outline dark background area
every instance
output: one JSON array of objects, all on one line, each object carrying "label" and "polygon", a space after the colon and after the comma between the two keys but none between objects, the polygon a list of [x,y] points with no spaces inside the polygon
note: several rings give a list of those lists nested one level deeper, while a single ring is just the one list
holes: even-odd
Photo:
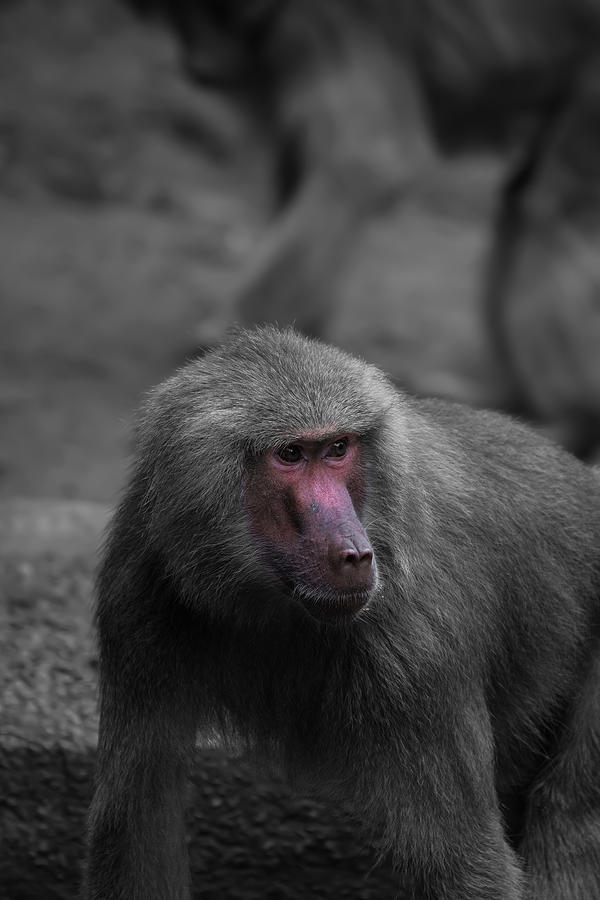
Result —
[{"label": "dark background area", "polygon": [[[0,740],[0,895],[8,900],[76,897],[95,740],[95,654],[91,634],[91,578],[100,535],[125,474],[131,415],[143,393],[203,345],[216,341],[236,317],[231,298],[241,270],[264,230],[269,200],[260,135],[233,109],[206,91],[195,91],[182,80],[173,39],[160,28],[144,27],[116,3],[95,0],[31,0],[2,4],[0,11],[0,522],[1,549],[0,652],[3,674]],[[501,160],[472,156],[442,162],[432,150],[414,105],[407,101],[406,120],[418,165],[403,208],[371,229],[327,336],[397,375],[410,369],[413,388],[468,397],[501,393],[477,302]],[[252,766],[210,749],[202,751],[194,776],[190,820],[192,872],[207,872],[205,898],[393,898],[393,875],[365,846],[354,822],[289,790],[276,779],[256,775]]]},{"label": "dark background area", "polygon": [[[0,20],[0,294],[2,305],[0,490],[4,496],[63,497],[112,501],[123,478],[130,415],[140,396],[202,344],[214,341],[235,318],[230,298],[242,267],[261,235],[268,200],[259,138],[233,109],[209,92],[195,90],[182,79],[174,40],[163,29],[144,26],[115,3],[29,0],[4,6]],[[420,167],[404,204],[394,217],[375,225],[351,273],[344,301],[329,329],[331,339],[360,353],[393,374],[410,369],[412,383],[422,392],[473,393],[473,386],[493,378],[477,305],[480,273],[485,261],[494,188],[501,171],[499,161],[470,157],[441,162],[429,147],[413,108],[407,106],[407,128],[412,130]]]}]

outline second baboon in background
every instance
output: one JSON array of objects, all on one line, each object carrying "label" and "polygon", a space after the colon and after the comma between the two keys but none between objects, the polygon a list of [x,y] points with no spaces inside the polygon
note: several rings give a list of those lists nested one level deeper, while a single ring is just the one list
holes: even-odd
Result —
[{"label": "second baboon in background", "polygon": [[548,426],[569,449],[586,456],[600,441],[600,322],[598,254],[600,243],[600,130],[598,112],[600,96],[600,3],[586,0],[455,0],[252,0],[130,0],[139,10],[164,12],[180,35],[188,72],[200,83],[234,90],[239,102],[262,120],[264,133],[271,137],[277,215],[248,270],[238,307],[241,322],[292,324],[309,334],[323,335],[336,299],[335,281],[361,245],[372,222],[401,201],[411,173],[403,87],[407,71],[420,90],[432,131],[443,150],[458,150],[474,145],[496,148],[512,145],[519,159],[502,195],[488,288],[482,289],[507,388],[506,406]]}]

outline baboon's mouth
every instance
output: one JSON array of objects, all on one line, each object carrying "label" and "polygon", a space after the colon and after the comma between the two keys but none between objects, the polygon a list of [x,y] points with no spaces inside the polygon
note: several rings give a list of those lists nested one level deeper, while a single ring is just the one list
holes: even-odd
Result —
[{"label": "baboon's mouth", "polygon": [[305,586],[297,586],[295,590],[294,595],[302,604],[311,616],[320,621],[334,622],[339,621],[347,621],[360,612],[366,606],[373,592],[365,590],[337,593],[329,590],[327,591]]}]

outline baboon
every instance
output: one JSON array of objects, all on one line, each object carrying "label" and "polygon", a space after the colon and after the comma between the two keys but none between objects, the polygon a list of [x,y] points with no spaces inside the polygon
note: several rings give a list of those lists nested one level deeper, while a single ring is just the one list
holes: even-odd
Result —
[{"label": "baboon", "polygon": [[129,0],[137,9],[166,13],[181,38],[187,70],[197,82],[236,91],[237,100],[259,118],[271,140],[277,212],[272,226],[248,266],[237,309],[241,323],[276,322],[322,337],[332,313],[338,279],[365,243],[369,226],[402,202],[415,167],[406,120],[407,77],[416,85],[437,146],[448,153],[475,146],[504,150],[513,160],[499,204],[491,263],[482,294],[506,390],[488,401],[546,425],[568,447],[584,457],[600,444],[600,310],[598,281],[600,140],[600,2],[596,0],[459,0],[450,4],[440,0],[283,0]]},{"label": "baboon", "polygon": [[181,900],[190,896],[183,817],[186,777],[198,729],[208,730],[283,769],[295,783],[355,810],[370,841],[392,852],[406,896],[448,900],[596,900],[600,892],[600,479],[594,470],[532,430],[500,414],[401,394],[373,367],[311,338],[268,328],[233,333],[224,345],[187,365],[151,394],[139,418],[131,480],[112,524],[98,581],[97,621],[100,646],[100,726],[96,791],[90,814],[87,896],[96,900]]}]

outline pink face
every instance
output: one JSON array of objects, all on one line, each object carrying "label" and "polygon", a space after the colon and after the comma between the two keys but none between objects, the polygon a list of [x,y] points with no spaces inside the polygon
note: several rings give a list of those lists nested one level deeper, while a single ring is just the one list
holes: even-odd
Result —
[{"label": "pink face", "polygon": [[361,448],[356,436],[345,434],[318,435],[306,434],[291,443],[263,455],[247,481],[246,495],[251,531],[259,540],[269,562],[295,590],[295,594],[317,618],[335,618],[354,613],[364,606],[376,582],[376,567],[372,548],[360,518],[364,494],[364,476],[360,460]]}]

